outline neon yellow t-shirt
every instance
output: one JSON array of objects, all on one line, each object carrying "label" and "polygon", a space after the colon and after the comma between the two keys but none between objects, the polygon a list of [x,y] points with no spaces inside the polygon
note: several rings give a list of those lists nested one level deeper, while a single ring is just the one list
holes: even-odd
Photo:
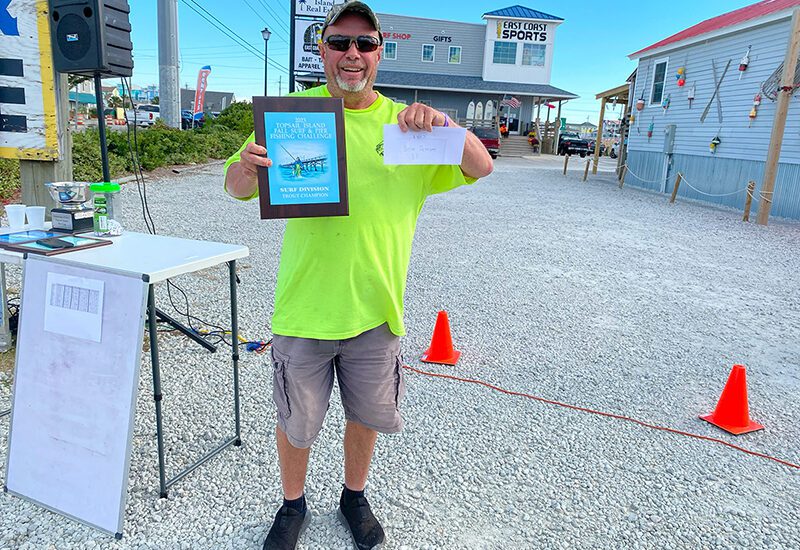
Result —
[{"label": "neon yellow t-shirt", "polygon": [[[361,110],[345,109],[345,123],[350,216],[290,219],[286,224],[278,273],[272,328],[274,334],[326,340],[346,339],[386,323],[395,335],[405,335],[403,320],[403,299],[412,244],[417,218],[428,195],[446,191],[476,180],[465,177],[458,166],[422,166],[388,165],[383,164],[383,124],[397,123],[397,114],[406,107],[380,95],[369,108]],[[291,95],[331,97],[325,85]],[[225,168],[239,160],[241,149],[227,161]],[[255,138],[252,134],[242,147]]]}]

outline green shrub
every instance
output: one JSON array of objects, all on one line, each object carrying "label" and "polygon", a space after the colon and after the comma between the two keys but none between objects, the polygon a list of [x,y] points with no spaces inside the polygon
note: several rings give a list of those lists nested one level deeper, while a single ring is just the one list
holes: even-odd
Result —
[{"label": "green shrub", "polygon": [[10,159],[0,158],[0,200],[9,200],[20,187],[20,178],[19,161],[15,159]]},{"label": "green shrub", "polygon": [[[106,134],[109,157],[109,168],[113,180],[133,173],[134,167],[131,157],[131,149],[138,151],[138,156],[142,169],[149,170],[168,165],[202,163],[209,159],[225,159],[237,151],[253,129],[252,110],[250,104],[234,103],[215,120],[211,120],[204,128],[183,131],[169,127],[159,120],[149,129],[137,129],[134,149],[134,132],[108,130]],[[78,181],[103,181],[99,139],[99,131],[94,127],[73,134],[73,180]],[[0,158],[0,200],[8,200],[20,187],[19,161]]]},{"label": "green shrub", "polygon": [[242,136],[242,142],[253,132],[254,128],[253,112],[251,103],[239,102],[235,102],[221,112],[217,118],[208,121],[205,126],[208,130],[217,127],[223,127],[235,132]]},{"label": "green shrub", "polygon": [[[73,180],[78,181],[88,181],[92,182],[103,181],[102,168],[102,161],[100,151],[99,131],[95,129],[87,129],[82,132],[73,134],[73,147],[72,151],[73,161]],[[112,179],[120,177],[128,171],[128,166],[124,158],[112,153],[109,147],[109,169]],[[106,136],[111,137],[112,132],[108,132]]]}]

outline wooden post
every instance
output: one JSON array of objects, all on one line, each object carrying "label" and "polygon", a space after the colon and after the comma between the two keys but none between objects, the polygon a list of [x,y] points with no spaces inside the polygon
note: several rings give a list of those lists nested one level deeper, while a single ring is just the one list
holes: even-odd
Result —
[{"label": "wooden post", "polygon": [[677,175],[675,182],[674,187],[670,201],[670,203],[674,203],[675,202],[679,187],[680,182],[682,178],[682,174],[679,172]]},{"label": "wooden post", "polygon": [[795,9],[793,13],[791,31],[784,61],[783,73],[778,94],[776,109],[761,190],[761,199],[758,212],[757,223],[761,225],[767,225],[771,208],[776,176],[778,171],[778,164],[782,146],[787,116],[794,85],[794,78],[800,44],[800,9]]},{"label": "wooden post", "polygon": [[747,191],[747,195],[744,209],[743,222],[749,222],[750,213],[752,204],[753,195],[755,187],[755,181],[750,181],[748,185]]},{"label": "wooden post", "polygon": [[620,189],[622,189],[624,185],[626,173],[627,171],[627,165],[623,165],[622,168],[619,186]]},{"label": "wooden post", "polygon": [[593,174],[597,173],[599,158],[601,143],[603,132],[603,124],[605,108],[607,100],[604,96],[601,103],[601,108],[597,132],[594,156],[593,167]]},{"label": "wooden post", "polygon": [[585,169],[583,177],[583,182],[586,182],[588,177],[589,167],[590,167],[591,159],[587,157]]},{"label": "wooden post", "polygon": [[565,154],[564,163],[563,174],[566,175],[567,171],[568,163],[570,156],[571,155]]},{"label": "wooden post", "polygon": [[557,153],[557,147],[560,135],[561,123],[561,113],[562,101],[559,101],[558,105],[556,121],[553,144],[553,151]]},{"label": "wooden post", "polygon": [[54,78],[56,106],[57,130],[61,159],[54,161],[40,161],[20,160],[21,200],[23,204],[45,206],[47,220],[50,216],[50,210],[57,205],[45,187],[43,183],[59,181],[71,181],[73,177],[72,154],[72,136],[69,129],[69,120],[68,79],[67,75],[55,73]]}]

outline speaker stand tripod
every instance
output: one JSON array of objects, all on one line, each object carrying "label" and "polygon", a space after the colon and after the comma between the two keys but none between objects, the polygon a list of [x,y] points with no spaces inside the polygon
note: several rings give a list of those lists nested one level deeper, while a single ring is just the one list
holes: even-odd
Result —
[{"label": "speaker stand tripod", "polygon": [[[101,73],[95,71],[94,78],[95,94],[96,98],[98,121],[98,125],[101,153],[103,181],[110,183],[111,179],[109,165],[106,132]],[[160,308],[156,308],[156,318],[164,322],[210,351],[215,352],[218,348],[209,342],[196,332],[164,312]]]}]

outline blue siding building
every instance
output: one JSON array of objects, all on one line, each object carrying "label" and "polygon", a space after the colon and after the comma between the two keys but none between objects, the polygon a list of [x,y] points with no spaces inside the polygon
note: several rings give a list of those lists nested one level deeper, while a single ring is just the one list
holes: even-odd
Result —
[{"label": "blue siding building", "polygon": [[[630,94],[631,112],[634,118],[629,130],[626,184],[671,194],[677,172],[685,176],[678,195],[741,209],[744,205],[748,181],[756,181],[755,210],[758,200],[776,108],[776,88],[790,35],[792,11],[800,5],[800,0],[766,0],[700,23],[630,55],[639,64]],[[771,210],[773,216],[800,219],[800,106],[793,96],[790,105]],[[755,118],[750,117],[755,106]]]}]

